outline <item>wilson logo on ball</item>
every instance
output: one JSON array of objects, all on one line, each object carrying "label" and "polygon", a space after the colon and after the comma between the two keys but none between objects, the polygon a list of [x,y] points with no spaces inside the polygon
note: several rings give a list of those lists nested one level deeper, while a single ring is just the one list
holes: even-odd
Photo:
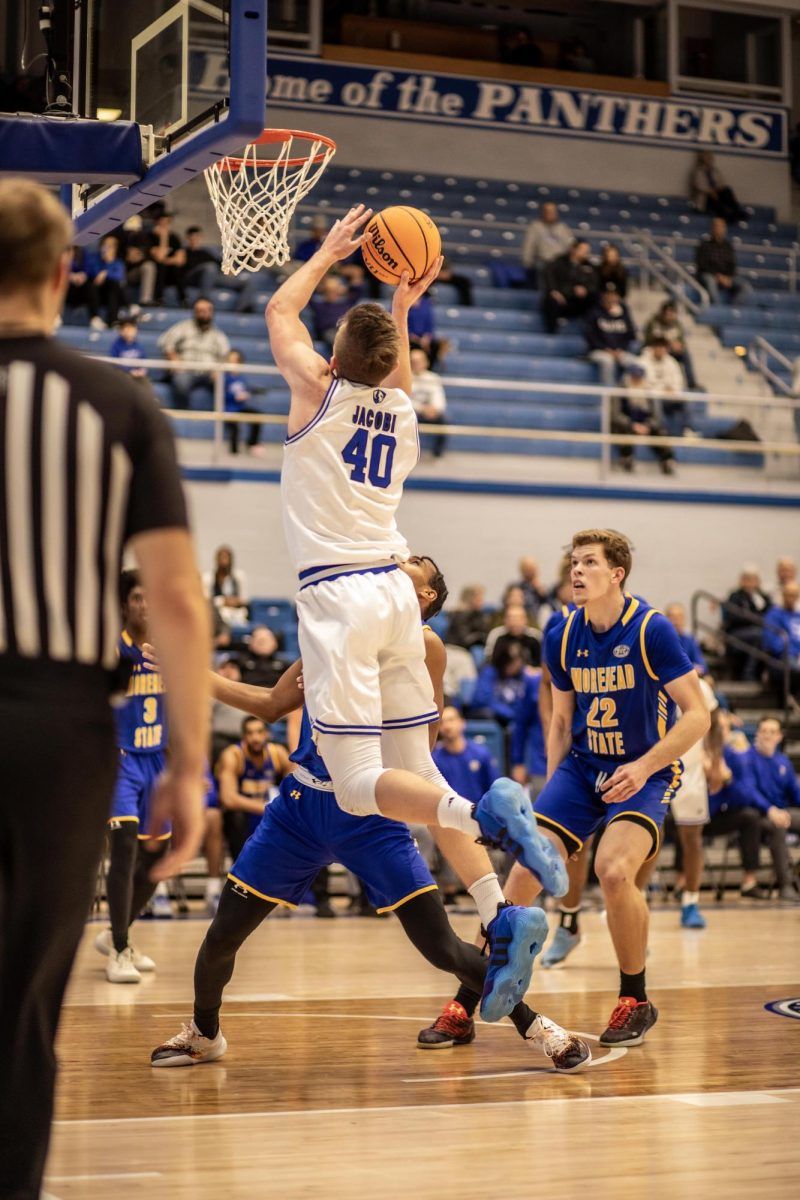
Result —
[{"label": "wilson logo on ball", "polygon": [[385,239],[381,235],[380,229],[376,222],[368,227],[367,233],[370,237],[372,245],[374,251],[384,264],[393,270],[397,270],[398,266],[398,260],[391,255],[386,248],[386,244]]}]

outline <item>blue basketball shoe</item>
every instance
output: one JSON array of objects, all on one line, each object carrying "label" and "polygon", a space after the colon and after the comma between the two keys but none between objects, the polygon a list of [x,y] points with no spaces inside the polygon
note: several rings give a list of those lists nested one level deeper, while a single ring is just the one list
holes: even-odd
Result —
[{"label": "blue basketball shoe", "polygon": [[550,945],[543,955],[541,964],[545,968],[551,968],[561,965],[572,951],[578,946],[581,940],[580,934],[571,932],[563,926],[559,926]]},{"label": "blue basketball shoe", "polygon": [[681,927],[686,928],[702,929],[706,928],[706,922],[696,902],[682,905],[681,918]]},{"label": "blue basketball shoe", "polygon": [[535,875],[545,890],[555,897],[563,896],[568,891],[568,878],[565,865],[554,844],[538,832],[536,820],[528,794],[522,786],[507,778],[499,778],[473,808],[473,815],[481,830],[481,843],[509,852]]},{"label": "blue basketball shoe", "polygon": [[488,1022],[495,1022],[508,1015],[524,997],[530,982],[534,961],[548,935],[548,921],[543,909],[506,905],[499,908],[496,916],[485,930],[491,953],[480,1006],[481,1017]]}]

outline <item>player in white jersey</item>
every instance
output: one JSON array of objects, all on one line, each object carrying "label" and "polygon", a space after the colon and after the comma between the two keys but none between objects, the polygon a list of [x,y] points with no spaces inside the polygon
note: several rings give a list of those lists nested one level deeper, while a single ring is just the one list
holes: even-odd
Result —
[{"label": "player in white jersey", "polygon": [[[499,780],[477,805],[455,794],[438,771],[430,755],[427,726],[439,718],[425,660],[418,602],[411,580],[396,564],[408,557],[408,548],[395,522],[404,482],[420,456],[417,423],[409,396],[411,385],[407,312],[439,274],[441,259],[415,284],[405,274],[394,294],[391,316],[379,304],[356,305],[339,324],[330,364],[318,355],[300,315],[325,274],[359,247],[370,212],[359,205],[334,225],[317,253],[282,284],[267,306],[266,317],[274,359],[292,391],[282,479],[285,536],[300,583],[297,601],[306,701],[319,749],[334,783],[337,801],[344,810],[358,816],[376,814],[416,824],[441,825],[512,852],[556,896],[566,891],[566,872],[554,847],[538,833],[527,793],[511,780]],[[492,900],[493,952],[509,933],[508,956],[523,969],[521,948],[532,927],[531,909],[505,908],[497,880]]]}]

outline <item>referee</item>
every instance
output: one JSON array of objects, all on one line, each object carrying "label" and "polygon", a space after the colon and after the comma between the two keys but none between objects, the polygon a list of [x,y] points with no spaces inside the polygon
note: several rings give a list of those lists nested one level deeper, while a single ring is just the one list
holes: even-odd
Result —
[{"label": "referee", "polygon": [[55,1077],[54,1042],[63,994],[90,904],[110,803],[117,759],[110,698],[120,624],[118,586],[123,548],[130,545],[148,595],[151,628],[166,683],[170,724],[170,761],[154,803],[153,832],[172,821],[172,850],[157,865],[159,879],[172,874],[194,853],[201,837],[208,698],[206,679],[209,633],[170,430],[148,390],[113,367],[97,363],[59,344],[51,336],[67,287],[73,226],[55,198],[39,185],[20,179],[0,180],[0,1037],[0,1196],[5,1200],[38,1200],[48,1145]]}]

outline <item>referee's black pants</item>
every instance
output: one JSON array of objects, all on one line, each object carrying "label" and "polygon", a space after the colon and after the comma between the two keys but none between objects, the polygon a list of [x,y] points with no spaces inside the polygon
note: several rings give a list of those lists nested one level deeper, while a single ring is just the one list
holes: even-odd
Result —
[{"label": "referee's black pants", "polygon": [[64,991],[91,902],[117,764],[111,709],[99,700],[83,709],[55,690],[40,700],[11,698],[6,690],[0,696],[0,1059],[0,1196],[4,1200],[38,1200],[48,1147],[56,1070],[54,1043]]}]

